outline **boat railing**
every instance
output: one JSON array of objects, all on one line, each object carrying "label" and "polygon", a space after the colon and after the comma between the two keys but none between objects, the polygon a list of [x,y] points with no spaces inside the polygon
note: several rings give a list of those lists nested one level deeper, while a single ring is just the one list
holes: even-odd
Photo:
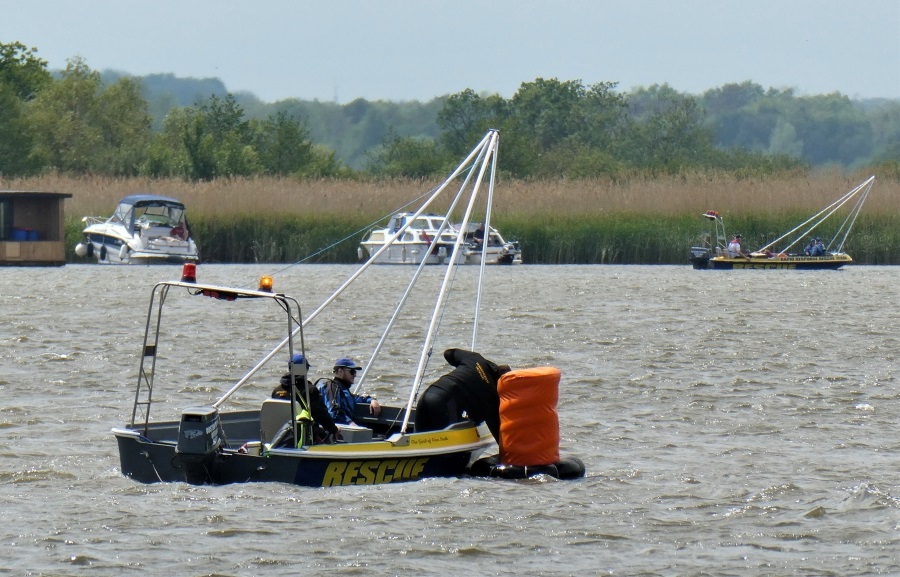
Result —
[{"label": "boat railing", "polygon": [[305,354],[302,326],[298,326],[302,317],[300,305],[295,298],[282,294],[260,289],[251,289],[202,284],[188,280],[159,282],[152,289],[144,334],[143,345],[131,420],[131,428],[142,427],[146,435],[150,422],[150,410],[153,403],[153,393],[160,342],[162,321],[162,312],[171,288],[184,288],[192,296],[206,296],[215,300],[229,302],[250,299],[271,299],[287,315],[287,337],[282,346],[277,347],[270,352],[218,399],[211,405],[217,409],[239,389],[285,346],[289,347],[288,354],[292,356],[294,351],[295,335],[300,346],[297,351]]}]

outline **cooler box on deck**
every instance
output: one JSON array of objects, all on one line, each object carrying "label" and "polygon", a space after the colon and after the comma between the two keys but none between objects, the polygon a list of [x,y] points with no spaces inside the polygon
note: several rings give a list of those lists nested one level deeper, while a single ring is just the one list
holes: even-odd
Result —
[{"label": "cooler box on deck", "polygon": [[373,436],[373,432],[370,428],[358,426],[337,424],[344,441],[349,443],[364,442],[372,441]]}]

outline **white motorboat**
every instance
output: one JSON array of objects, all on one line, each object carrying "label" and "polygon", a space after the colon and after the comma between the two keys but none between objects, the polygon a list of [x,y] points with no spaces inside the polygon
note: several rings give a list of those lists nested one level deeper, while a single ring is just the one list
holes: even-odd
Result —
[{"label": "white motorboat", "polygon": [[[402,212],[393,215],[386,227],[371,230],[367,239],[362,242],[359,254],[361,260],[368,258],[383,249],[372,263],[377,264],[418,264],[425,260],[427,264],[444,264],[448,262],[458,235],[457,231],[447,222],[444,216],[429,213],[417,215],[414,213]],[[460,263],[464,262],[466,257],[465,251],[461,251],[458,258]]]},{"label": "white motorboat", "polygon": [[[433,214],[420,214],[402,212],[392,215],[387,227],[371,230],[368,236],[361,244],[359,252],[360,261],[368,258],[387,245],[374,261],[374,264],[418,264],[425,260],[427,264],[447,264],[462,226],[447,223],[445,216]],[[486,264],[522,264],[522,252],[518,242],[507,242],[495,228],[491,227],[485,244],[484,224],[480,223],[469,223],[464,229],[463,245],[457,256],[458,264],[480,264],[484,254]],[[403,228],[402,234],[397,233]]]},{"label": "white motorboat", "polygon": [[112,216],[107,218],[87,216],[81,220],[85,222],[84,239],[75,248],[76,255],[94,259],[103,264],[142,264],[199,262],[199,250],[191,236],[185,212],[185,206],[178,200],[164,196],[140,194],[126,196],[119,203]]},{"label": "white motorboat", "polygon": [[485,245],[485,229],[483,223],[471,223],[465,227],[464,240],[468,246],[466,253],[467,263],[480,264],[484,253],[486,264],[522,264],[522,251],[518,241],[506,241],[496,228],[491,227]]}]

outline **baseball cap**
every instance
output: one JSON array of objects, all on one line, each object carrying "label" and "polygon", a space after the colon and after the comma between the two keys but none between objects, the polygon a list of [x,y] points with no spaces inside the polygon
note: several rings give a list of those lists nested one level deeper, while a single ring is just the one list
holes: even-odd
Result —
[{"label": "baseball cap", "polygon": [[363,367],[358,365],[350,358],[343,357],[339,358],[335,361],[334,368],[342,367],[359,370]]},{"label": "baseball cap", "polygon": [[299,353],[294,353],[291,360],[292,364],[297,365],[301,365],[305,364],[306,368],[310,368],[310,364],[303,354]]}]

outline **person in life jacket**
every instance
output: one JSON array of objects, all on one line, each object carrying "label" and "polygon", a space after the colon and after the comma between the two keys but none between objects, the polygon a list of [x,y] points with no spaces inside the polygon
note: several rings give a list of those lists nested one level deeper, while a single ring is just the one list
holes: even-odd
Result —
[{"label": "person in life jacket", "polygon": [[[302,375],[296,375],[293,388],[292,386],[291,371],[281,376],[280,383],[273,391],[271,397],[275,399],[290,400],[290,390],[294,390],[296,399],[300,406],[301,411],[306,411],[312,421],[312,442],[316,443],[329,442],[340,438],[340,433],[325,404],[319,391],[310,381],[306,380],[304,389],[303,383],[304,379]],[[301,353],[295,353],[292,358],[292,364],[306,367],[307,371],[311,368],[308,361]],[[308,389],[310,406],[306,407],[306,397]]]},{"label": "person in life jacket", "polygon": [[418,400],[416,411],[415,426],[416,431],[440,430],[451,424],[465,420],[463,414],[476,423],[485,422],[496,441],[500,443],[500,399],[497,388],[498,379],[510,370],[509,365],[498,365],[486,359],[480,353],[459,349],[447,349],[444,353],[444,359],[456,369],[442,376],[428,387]]},{"label": "person in life jacket", "polygon": [[732,258],[742,257],[749,258],[749,255],[744,252],[742,246],[742,235],[736,234],[730,242],[727,247],[728,256]]},{"label": "person in life jacket", "polygon": [[333,368],[334,376],[330,379],[320,379],[316,384],[323,398],[328,411],[335,423],[349,425],[357,425],[353,420],[356,403],[369,403],[369,412],[377,417],[381,411],[380,405],[374,396],[353,394],[350,389],[356,377],[357,371],[363,368],[349,358],[343,357],[337,359]]}]

